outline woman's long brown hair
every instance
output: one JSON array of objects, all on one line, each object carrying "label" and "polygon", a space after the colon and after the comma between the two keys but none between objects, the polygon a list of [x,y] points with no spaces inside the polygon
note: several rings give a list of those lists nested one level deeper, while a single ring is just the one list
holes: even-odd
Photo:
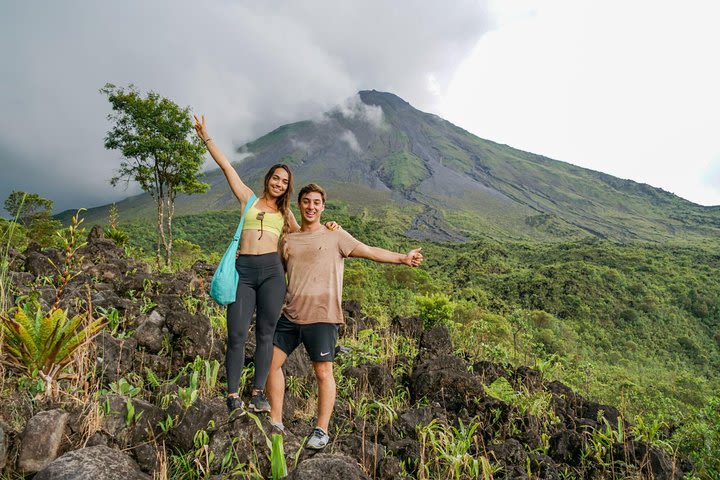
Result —
[{"label": "woman's long brown hair", "polygon": [[289,223],[288,219],[290,212],[290,208],[293,190],[293,175],[288,165],[284,164],[274,164],[269,170],[265,176],[264,181],[264,188],[263,195],[267,193],[268,189],[268,185],[270,180],[277,169],[284,169],[288,174],[288,183],[286,191],[282,195],[277,198],[276,203],[278,210],[282,213],[284,221],[283,230],[283,236],[289,232]]}]

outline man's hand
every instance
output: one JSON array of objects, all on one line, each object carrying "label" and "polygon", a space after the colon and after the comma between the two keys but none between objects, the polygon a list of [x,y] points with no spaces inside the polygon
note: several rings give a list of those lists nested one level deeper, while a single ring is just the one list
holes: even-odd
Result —
[{"label": "man's hand", "polygon": [[334,221],[329,221],[324,224],[324,226],[328,229],[332,231],[339,230],[343,229],[342,228],[342,227]]},{"label": "man's hand", "polygon": [[406,255],[401,262],[405,264],[412,267],[416,267],[420,265],[423,260],[423,256],[421,252],[422,247],[412,250],[406,254]]}]

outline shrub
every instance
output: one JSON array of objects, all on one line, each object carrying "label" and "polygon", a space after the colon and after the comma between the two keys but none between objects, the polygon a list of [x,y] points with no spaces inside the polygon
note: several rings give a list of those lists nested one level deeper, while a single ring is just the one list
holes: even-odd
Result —
[{"label": "shrub", "polygon": [[420,315],[423,321],[425,329],[429,329],[437,325],[449,325],[453,317],[456,306],[445,293],[434,293],[428,296],[422,295],[416,297]]}]

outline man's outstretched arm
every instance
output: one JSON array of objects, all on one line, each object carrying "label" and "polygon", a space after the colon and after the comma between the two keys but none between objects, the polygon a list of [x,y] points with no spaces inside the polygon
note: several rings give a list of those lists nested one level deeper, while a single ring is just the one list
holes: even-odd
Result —
[{"label": "man's outstretched arm", "polygon": [[417,267],[422,263],[423,259],[421,248],[414,249],[406,253],[399,253],[393,252],[377,247],[372,247],[361,243],[353,249],[349,256],[359,258],[363,258],[382,263],[404,264],[413,267]]}]

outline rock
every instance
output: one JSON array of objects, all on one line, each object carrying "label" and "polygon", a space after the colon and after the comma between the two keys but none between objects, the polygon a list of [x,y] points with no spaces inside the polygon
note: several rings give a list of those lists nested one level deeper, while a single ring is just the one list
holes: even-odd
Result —
[{"label": "rock", "polygon": [[548,454],[554,461],[572,466],[579,466],[582,460],[583,440],[581,434],[574,430],[564,430],[557,433],[550,438]]},{"label": "rock", "polygon": [[8,441],[3,427],[0,423],[0,472],[5,467],[7,459],[7,445]]},{"label": "rock", "polygon": [[420,363],[424,361],[430,360],[441,355],[453,355],[453,346],[446,326],[437,326],[422,334],[418,356],[416,362]]},{"label": "rock", "polygon": [[[209,451],[215,456],[211,466],[214,472],[220,472],[222,460],[228,452],[232,452],[236,463],[255,464],[262,472],[270,470],[269,451],[265,436],[252,419],[245,415],[221,426],[211,433],[208,446]],[[300,440],[287,429],[283,437],[285,453],[296,452],[300,449]],[[258,417],[266,433],[270,435],[272,431],[268,418],[264,416]],[[289,463],[289,454],[286,457]]]},{"label": "rock", "polygon": [[416,366],[411,375],[410,382],[410,390],[411,398],[415,401],[424,397],[436,402],[446,408],[448,412],[458,413],[464,408],[470,411],[476,411],[478,402],[482,400],[485,396],[483,385],[479,378],[469,373],[464,362],[456,356],[446,354],[427,361]]},{"label": "rock", "polygon": [[125,273],[120,267],[112,263],[99,263],[87,269],[87,273],[93,277],[101,281],[111,281],[121,276]]},{"label": "rock", "polygon": [[157,353],[162,349],[163,337],[164,318],[157,310],[153,310],[149,316],[140,318],[133,338],[137,341],[138,345],[144,347],[149,351],[153,353]]},{"label": "rock", "polygon": [[389,369],[383,365],[371,364],[365,364],[348,368],[342,373],[347,377],[357,379],[355,387],[356,391],[360,394],[370,392],[373,398],[382,397],[394,392],[395,386],[395,381]]},{"label": "rock", "polygon": [[25,266],[25,270],[36,276],[52,276],[58,274],[51,263],[51,259],[46,255],[40,252],[30,251],[32,252],[26,252]]},{"label": "rock", "polygon": [[301,343],[291,354],[284,363],[283,369],[286,376],[291,376],[301,378],[305,380],[314,379],[314,373],[310,359],[303,345]]},{"label": "rock", "polygon": [[101,420],[102,431],[107,434],[114,440],[115,444],[124,447],[149,440],[160,433],[158,423],[166,418],[165,412],[155,405],[140,399],[130,399],[134,413],[134,420],[128,425],[127,419],[128,409],[128,399],[120,395],[110,394],[100,399],[100,403],[108,410]]},{"label": "rock", "polygon": [[[375,442],[369,437],[364,438],[359,434],[349,434],[338,438],[337,442],[333,446],[333,452],[346,454],[353,459],[359,464],[363,466],[365,471],[369,472],[375,477],[382,459],[385,457],[385,447]],[[368,425],[366,429],[370,430],[374,428]]]},{"label": "rock", "polygon": [[114,291],[109,290],[107,291],[98,291],[92,294],[91,299],[94,307],[101,307],[107,309],[115,307],[120,303],[120,298]]},{"label": "rock", "polygon": [[506,369],[502,366],[493,362],[483,360],[478,362],[473,365],[473,371],[480,379],[483,384],[488,385],[492,384],[496,380],[501,377],[507,378],[509,375]]},{"label": "rock", "polygon": [[130,271],[125,273],[125,275],[118,277],[113,280],[115,287],[115,291],[122,296],[128,296],[132,292],[143,292],[146,282],[153,281],[153,277],[149,273],[143,272],[134,272]]},{"label": "rock", "polygon": [[176,310],[165,313],[165,322],[172,336],[173,349],[172,356],[172,368],[178,370],[199,356],[205,359],[214,359],[221,360],[222,356],[220,352],[220,339],[216,337],[212,329],[209,318],[203,315],[192,315],[183,310]]},{"label": "rock", "polygon": [[182,312],[188,315],[186,308],[180,295],[172,294],[159,294],[157,295],[151,296],[152,300],[157,304],[157,309],[167,320],[168,316],[178,312]]},{"label": "rock", "polygon": [[111,438],[107,433],[103,432],[95,432],[88,440],[86,444],[87,447],[96,446],[109,446],[111,442]]},{"label": "rock", "polygon": [[16,291],[23,293],[27,293],[30,289],[30,285],[33,281],[34,277],[31,273],[27,272],[21,272],[9,271],[8,276],[10,283]]},{"label": "rock", "polygon": [[226,423],[228,418],[227,408],[223,399],[217,398],[209,400],[198,399],[188,410],[184,410],[178,401],[173,402],[167,410],[167,414],[176,419],[174,426],[170,431],[168,435],[167,442],[168,447],[175,447],[185,451],[191,450],[194,446],[194,436],[198,430],[208,430],[211,419],[216,426]]},{"label": "rock", "polygon": [[158,458],[158,452],[152,444],[148,443],[142,443],[133,447],[133,455],[140,469],[147,474],[153,475],[159,469]]},{"label": "rock", "polygon": [[514,480],[527,479],[526,466],[527,458],[527,454],[522,444],[514,438],[510,438],[503,443],[498,445],[492,445],[487,448],[491,461],[495,460],[503,466],[503,469],[498,477],[500,479],[512,479]]},{"label": "rock", "polygon": [[531,471],[539,478],[549,480],[560,480],[562,477],[557,465],[550,457],[539,453],[534,453],[530,452],[528,456],[530,463]]},{"label": "rock", "polygon": [[98,357],[97,359],[98,369],[101,373],[103,380],[107,383],[116,381],[132,369],[133,361],[137,343],[135,339],[131,338],[123,340],[118,340],[113,337],[106,331],[104,331],[95,338]]},{"label": "rock", "polygon": [[382,459],[379,470],[380,470],[380,478],[389,480],[394,479],[401,478],[402,468],[400,461],[397,457],[393,456],[387,456]]},{"label": "rock", "polygon": [[56,459],[63,439],[69,416],[65,411],[58,409],[38,413],[28,421],[23,432],[18,463],[19,469],[26,473],[32,473],[40,471]]},{"label": "rock", "polygon": [[320,453],[300,463],[294,471],[289,476],[289,480],[365,480],[370,478],[361,470],[356,461],[351,458],[344,455]]},{"label": "rock", "polygon": [[8,269],[11,271],[18,271],[22,270],[23,266],[25,265],[26,259],[25,255],[22,254],[16,250],[11,247],[8,251]]},{"label": "rock", "polygon": [[69,452],[54,461],[36,475],[33,480],[150,480],[151,477],[141,472],[137,464],[127,455],[121,451],[104,446],[93,446]]},{"label": "rock", "polygon": [[342,302],[342,306],[343,314],[347,323],[350,319],[355,320],[361,319],[364,315],[358,302],[354,300],[347,300]]},{"label": "rock", "polygon": [[105,238],[103,230],[99,225],[94,225],[88,235],[86,245],[78,250],[78,254],[81,255],[97,264],[107,262],[112,259],[116,259],[124,256],[124,250],[116,245],[112,239]]},{"label": "rock", "polygon": [[650,446],[643,442],[637,442],[630,440],[628,445],[616,444],[614,450],[615,455],[619,455],[619,458],[625,458],[627,462],[637,466],[646,478],[652,478],[656,480],[678,480],[683,478],[684,472],[671,456],[663,450],[654,446]]},{"label": "rock", "polygon": [[391,326],[393,333],[405,336],[406,337],[415,339],[419,339],[423,332],[423,322],[421,318],[416,316],[410,317],[405,317],[397,316],[392,319]]},{"label": "rock", "polygon": [[156,355],[143,351],[139,351],[135,353],[133,364],[133,369],[137,372],[143,372],[145,375],[145,368],[152,370],[156,377],[160,380],[167,380],[170,376],[171,361],[170,357]]}]

